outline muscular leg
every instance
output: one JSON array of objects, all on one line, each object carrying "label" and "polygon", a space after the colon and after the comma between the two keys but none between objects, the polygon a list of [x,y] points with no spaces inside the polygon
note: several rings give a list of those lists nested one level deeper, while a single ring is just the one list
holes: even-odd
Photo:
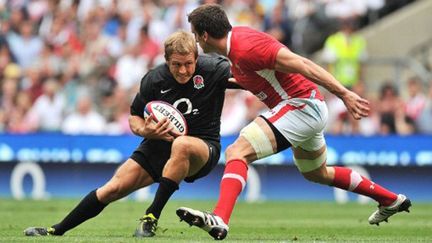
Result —
[{"label": "muscular leg", "polygon": [[[217,215],[222,218],[225,223],[228,224],[237,199],[246,184],[247,178],[247,165],[259,158],[275,153],[277,149],[276,139],[269,125],[260,116],[254,120],[254,126],[260,126],[251,129],[263,131],[259,134],[255,134],[250,136],[245,134],[241,135],[234,143],[227,148],[226,153],[226,157],[227,161],[225,167],[224,173],[220,185],[220,192],[218,201],[213,212]],[[249,139],[254,140],[254,139],[262,141],[264,135],[268,139],[266,146],[261,146],[262,150],[258,156],[253,146],[245,136],[249,136]],[[265,148],[267,145],[267,152],[264,152]],[[256,145],[254,146],[261,147]]]},{"label": "muscular leg", "polygon": [[[380,205],[387,206],[393,203],[397,199],[397,195],[364,177],[349,168],[341,167],[330,167],[326,166],[325,159],[319,168],[311,171],[302,173],[307,180],[318,183],[332,186],[346,190],[370,197],[377,201]],[[306,151],[300,148],[293,148],[295,158],[297,159],[312,160],[319,157],[326,149],[324,145],[320,150],[311,152]]]},{"label": "muscular leg", "polygon": [[159,185],[154,200],[147,210],[145,214],[153,214],[155,218],[159,218],[162,211],[167,202],[174,192],[177,190],[180,183],[184,178],[195,174],[206,164],[209,159],[209,149],[207,144],[202,140],[194,137],[186,136],[180,136],[174,140],[171,151],[171,155],[164,168],[162,176],[159,181]]},{"label": "muscular leg", "polygon": [[78,205],[59,223],[53,226],[55,235],[62,235],[67,231],[75,227],[85,221],[96,216],[110,203],[125,196],[139,188],[152,184],[153,181],[146,171],[132,159],[129,159],[119,167],[113,177],[105,185],[98,189],[89,193],[86,197],[84,197]]},{"label": "muscular leg", "polygon": [[209,159],[209,149],[207,143],[200,139],[194,137],[186,136],[182,136],[175,139],[172,146],[171,154],[170,158],[164,168],[163,172],[163,176],[171,179],[179,184],[185,177],[194,175],[206,164]]},{"label": "muscular leg", "polygon": [[98,200],[102,202],[107,204],[114,201],[119,199],[127,195],[136,190],[149,185],[153,183],[153,180],[149,174],[136,162],[132,159],[128,159],[126,162],[119,167],[114,175],[105,185],[98,189],[96,193]]}]

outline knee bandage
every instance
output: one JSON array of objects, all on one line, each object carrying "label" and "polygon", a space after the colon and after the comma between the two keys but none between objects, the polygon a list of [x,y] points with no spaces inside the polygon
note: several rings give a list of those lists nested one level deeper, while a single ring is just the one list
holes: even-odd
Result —
[{"label": "knee bandage", "polygon": [[265,133],[257,123],[253,122],[250,123],[250,124],[243,128],[240,132],[240,136],[244,137],[252,146],[255,151],[256,154],[258,159],[263,158],[269,155],[274,154],[274,149],[273,151],[272,145],[269,139]]},{"label": "knee bandage", "polygon": [[319,168],[326,160],[326,149],[323,153],[316,158],[314,159],[298,159],[294,157],[293,158],[294,162],[301,173],[309,172]]}]

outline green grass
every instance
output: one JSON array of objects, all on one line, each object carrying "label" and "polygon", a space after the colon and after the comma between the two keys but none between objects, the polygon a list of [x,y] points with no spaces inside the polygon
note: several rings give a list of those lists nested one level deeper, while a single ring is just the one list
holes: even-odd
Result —
[{"label": "green grass", "polygon": [[[339,205],[328,202],[267,202],[251,204],[238,203],[230,224],[230,232],[225,242],[432,242],[432,204],[414,203],[411,214],[401,213],[391,218],[389,223],[383,223],[380,227],[368,225],[367,218],[375,208],[373,204],[363,205],[354,204]],[[187,206],[199,209],[211,209],[215,202],[201,201],[172,201],[168,203],[159,222],[159,226],[167,230],[163,233],[159,230],[156,237],[145,239],[134,239],[132,235],[138,222],[149,202],[142,203],[129,201],[114,203],[105,209],[99,216],[84,223],[61,237],[24,237],[22,231],[29,226],[48,226],[60,221],[79,200],[19,201],[0,199],[0,242],[136,242],[140,241],[157,242],[213,242],[212,238],[205,232],[195,227],[188,227],[184,222],[180,223],[175,213],[175,209],[180,206]]]}]

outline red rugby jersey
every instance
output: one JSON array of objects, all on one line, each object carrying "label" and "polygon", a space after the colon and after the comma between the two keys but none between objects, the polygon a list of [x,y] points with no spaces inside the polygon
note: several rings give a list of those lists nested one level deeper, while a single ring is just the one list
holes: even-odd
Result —
[{"label": "red rugby jersey", "polygon": [[270,108],[274,107],[283,100],[287,100],[291,98],[307,98],[312,97],[322,100],[323,98],[318,89],[317,85],[299,73],[291,73],[287,74],[274,70],[277,54],[280,49],[286,47],[268,34],[246,27],[234,27],[229,35],[228,42],[228,57],[231,62],[231,70],[238,83],[243,87],[250,91],[262,101]]}]

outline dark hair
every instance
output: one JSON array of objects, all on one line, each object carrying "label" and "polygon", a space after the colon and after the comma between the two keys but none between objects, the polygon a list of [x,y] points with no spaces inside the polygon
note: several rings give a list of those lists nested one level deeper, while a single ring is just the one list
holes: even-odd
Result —
[{"label": "dark hair", "polygon": [[387,94],[389,92],[393,93],[396,97],[397,95],[398,97],[399,93],[396,87],[390,82],[387,82],[383,84],[380,89],[380,96],[381,98]]},{"label": "dark hair", "polygon": [[218,39],[225,37],[232,28],[232,27],[225,12],[220,5],[216,4],[204,4],[197,8],[192,11],[188,16],[188,20],[194,28],[197,34],[201,36],[206,32],[212,37]]}]

